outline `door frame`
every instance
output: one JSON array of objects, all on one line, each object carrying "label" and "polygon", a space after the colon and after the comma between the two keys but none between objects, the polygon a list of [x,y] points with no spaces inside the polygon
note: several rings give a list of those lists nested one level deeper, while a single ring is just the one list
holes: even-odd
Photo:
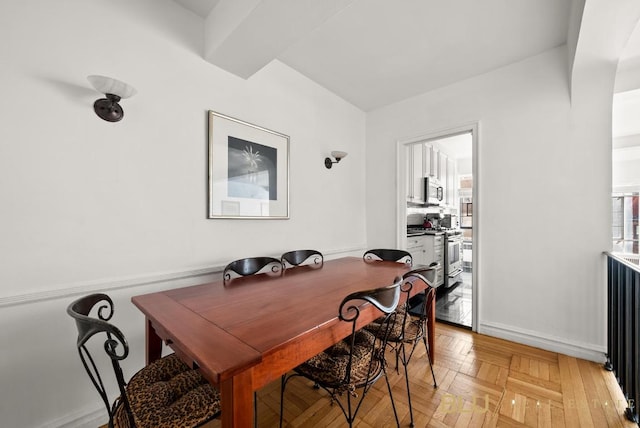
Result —
[{"label": "door frame", "polygon": [[397,248],[407,248],[406,225],[407,207],[406,200],[406,173],[405,167],[408,157],[408,145],[419,142],[427,142],[466,133],[471,133],[472,139],[472,167],[473,185],[472,194],[473,202],[472,237],[473,241],[472,274],[472,330],[477,332],[481,311],[480,299],[481,279],[480,271],[481,249],[481,233],[479,229],[481,200],[480,185],[480,161],[479,156],[480,122],[476,121],[448,128],[430,131],[414,137],[404,138],[396,141],[396,218]]}]

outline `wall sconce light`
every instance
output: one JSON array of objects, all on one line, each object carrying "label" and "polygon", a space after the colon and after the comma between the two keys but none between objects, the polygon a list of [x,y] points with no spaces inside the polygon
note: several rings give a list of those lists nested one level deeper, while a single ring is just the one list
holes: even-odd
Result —
[{"label": "wall sconce light", "polygon": [[330,158],[329,157],[325,158],[324,164],[327,169],[331,169],[333,164],[336,163],[340,162],[340,160],[347,156],[347,152],[341,151],[332,151],[331,154],[336,160],[334,161]]},{"label": "wall sconce light", "polygon": [[99,117],[106,121],[112,122],[116,122],[121,120],[124,114],[122,108],[118,103],[121,99],[131,97],[137,93],[136,89],[125,83],[109,77],[97,75],[91,75],[86,78],[97,91],[105,95],[107,97],[96,100],[94,104],[94,110]]}]

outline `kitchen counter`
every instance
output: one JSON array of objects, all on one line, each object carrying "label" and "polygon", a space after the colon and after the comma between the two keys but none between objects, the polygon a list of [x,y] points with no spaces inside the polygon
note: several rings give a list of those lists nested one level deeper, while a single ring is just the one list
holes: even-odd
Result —
[{"label": "kitchen counter", "polygon": [[429,235],[444,235],[446,231],[426,230],[424,231],[423,231],[407,233],[407,237],[411,237]]}]

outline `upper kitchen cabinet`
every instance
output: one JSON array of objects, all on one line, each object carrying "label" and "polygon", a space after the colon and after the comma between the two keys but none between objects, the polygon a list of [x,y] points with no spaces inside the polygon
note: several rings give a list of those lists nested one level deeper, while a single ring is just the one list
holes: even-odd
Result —
[{"label": "upper kitchen cabinet", "polygon": [[409,145],[407,152],[407,201],[420,204],[424,203],[424,179],[423,181],[425,167],[424,146],[422,143]]},{"label": "upper kitchen cabinet", "polygon": [[431,175],[437,179],[439,181],[441,181],[441,175],[440,160],[443,155],[437,147],[433,147],[431,151],[432,155],[432,164]]},{"label": "upper kitchen cabinet", "polygon": [[456,189],[457,188],[456,181],[456,174],[457,176],[456,165],[452,159],[448,159],[447,162],[446,190],[446,204],[453,207],[457,207],[456,196]]},{"label": "upper kitchen cabinet", "polygon": [[408,150],[407,169],[407,201],[418,204],[422,204],[425,202],[424,187],[424,177],[437,176],[438,170],[438,153],[431,144],[425,143],[416,143],[409,146]]},{"label": "upper kitchen cabinet", "polygon": [[443,199],[441,205],[450,206],[454,204],[454,182],[455,168],[453,160],[449,159],[447,154],[437,148],[432,148],[431,152],[433,161],[432,174],[439,182],[443,189]]},{"label": "upper kitchen cabinet", "polygon": [[[447,162],[448,158],[447,155],[440,151],[438,153],[438,172],[437,177],[444,189],[445,196],[447,192],[447,178],[448,174],[447,167]],[[444,200],[446,202],[446,196]]]},{"label": "upper kitchen cabinet", "polygon": [[431,177],[436,178],[443,190],[443,198],[441,205],[456,206],[455,197],[455,162],[431,143],[416,143],[408,146],[407,155],[406,174],[407,201],[416,204],[425,204],[424,185],[424,177]]},{"label": "upper kitchen cabinet", "polygon": [[[443,212],[457,214],[460,206],[459,199],[459,190],[458,175],[461,170],[464,174],[471,172],[471,153],[472,133],[467,133],[435,139],[425,139],[420,142],[410,143],[404,147],[407,157],[405,177],[407,192],[407,200],[410,205],[427,207],[424,194],[424,177],[430,177],[429,185],[433,184],[442,188],[442,199],[438,204]],[[435,201],[431,201],[435,206]]]},{"label": "upper kitchen cabinet", "polygon": [[424,172],[425,176],[433,177],[437,175],[437,165],[436,161],[437,157],[437,152],[432,145],[427,143],[423,143],[424,159],[425,160],[424,167]]}]

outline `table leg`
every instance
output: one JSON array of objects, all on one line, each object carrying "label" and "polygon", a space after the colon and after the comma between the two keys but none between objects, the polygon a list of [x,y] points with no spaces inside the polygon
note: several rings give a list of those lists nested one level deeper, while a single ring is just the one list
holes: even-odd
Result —
[{"label": "table leg", "polygon": [[248,428],[252,427],[254,423],[253,416],[253,399],[254,399],[252,383],[251,370],[246,370],[227,380],[221,382],[220,389],[222,410],[221,415],[223,428]]},{"label": "table leg", "polygon": [[431,307],[429,312],[429,316],[427,320],[428,337],[428,341],[430,361],[433,366],[435,358],[434,355],[435,351],[434,347],[435,329],[435,325],[436,301],[435,296],[430,300]]},{"label": "table leg", "polygon": [[162,339],[158,335],[152,325],[151,321],[148,318],[146,321],[146,347],[145,352],[147,365],[156,360],[161,358],[162,350]]}]

